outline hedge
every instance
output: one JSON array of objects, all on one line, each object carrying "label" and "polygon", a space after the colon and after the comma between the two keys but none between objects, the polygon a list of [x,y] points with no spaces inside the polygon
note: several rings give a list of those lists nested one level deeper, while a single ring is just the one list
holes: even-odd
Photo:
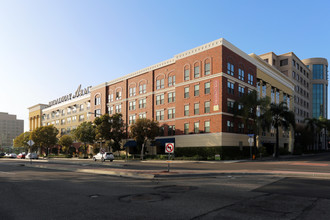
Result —
[{"label": "hedge", "polygon": [[192,157],[203,160],[213,159],[214,160],[216,154],[220,154],[221,160],[229,160],[240,159],[249,158],[250,156],[250,147],[242,147],[242,151],[240,147],[232,146],[223,146],[221,147],[193,147],[175,148],[175,156],[177,159],[181,157],[183,158]]}]

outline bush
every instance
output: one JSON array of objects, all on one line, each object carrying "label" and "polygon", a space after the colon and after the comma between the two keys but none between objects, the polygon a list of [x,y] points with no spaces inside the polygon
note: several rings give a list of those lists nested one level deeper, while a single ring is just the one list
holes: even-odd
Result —
[{"label": "bush", "polygon": [[279,148],[279,154],[282,155],[287,155],[291,153],[287,150],[289,149],[283,148]]},{"label": "bush", "polygon": [[221,147],[194,147],[176,148],[175,151],[175,158],[178,159],[182,159],[203,160],[215,160],[215,156],[216,154],[220,154],[221,160],[246,159],[245,158],[250,158],[250,147],[243,147],[242,150],[238,147],[234,146],[225,146]]}]

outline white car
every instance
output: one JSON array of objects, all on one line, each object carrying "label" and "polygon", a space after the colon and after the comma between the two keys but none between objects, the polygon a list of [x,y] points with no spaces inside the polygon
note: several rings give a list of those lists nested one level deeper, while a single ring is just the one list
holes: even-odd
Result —
[{"label": "white car", "polygon": [[27,159],[38,159],[38,155],[35,153],[29,153],[24,157]]},{"label": "white car", "polygon": [[99,153],[95,155],[94,155],[93,159],[94,161],[101,160],[101,161],[110,160],[111,163],[114,159],[114,155],[113,154],[109,152],[105,152],[104,154],[100,153]]},{"label": "white car", "polygon": [[10,154],[6,154],[5,157],[10,158],[15,158],[18,156],[14,153],[8,153]]}]

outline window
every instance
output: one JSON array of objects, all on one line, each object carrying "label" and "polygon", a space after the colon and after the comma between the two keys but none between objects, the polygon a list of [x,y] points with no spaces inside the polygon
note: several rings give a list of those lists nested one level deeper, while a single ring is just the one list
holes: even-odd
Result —
[{"label": "window", "polygon": [[77,109],[76,106],[73,106],[72,108],[72,112],[75,113],[76,113]]},{"label": "window", "polygon": [[194,115],[198,115],[199,113],[199,103],[195,103],[194,106]]},{"label": "window", "polygon": [[264,82],[262,86],[262,97],[266,97],[266,83]]},{"label": "window", "polygon": [[168,128],[168,136],[176,135],[175,134],[175,125],[170,125]]},{"label": "window", "polygon": [[164,79],[160,79],[156,81],[156,89],[160,89],[164,88]]},{"label": "window", "polygon": [[[84,105],[82,103],[80,106],[80,111],[84,111]],[[62,115],[65,115],[63,113],[62,111]]]},{"label": "window", "polygon": [[249,73],[248,74],[248,83],[251,85],[253,85],[253,75]]},{"label": "window", "polygon": [[189,105],[185,105],[184,108],[184,116],[189,116]]},{"label": "window", "polygon": [[280,94],[279,90],[276,90],[276,104],[279,104],[279,98]]},{"label": "window", "polygon": [[243,81],[244,81],[244,70],[239,68],[239,73],[238,78]]},{"label": "window", "polygon": [[268,59],[264,59],[264,60],[267,64],[269,60]]},{"label": "window", "polygon": [[175,117],[175,108],[171,109],[168,109],[168,119],[174,119]]},{"label": "window", "polygon": [[[63,116],[65,115],[65,109],[64,109],[61,111],[61,114]],[[84,108],[82,107],[82,111]],[[45,119],[43,115],[43,119]],[[83,105],[82,105],[83,106]]]},{"label": "window", "polygon": [[157,111],[156,114],[156,119],[157,121],[164,120],[164,110],[159,110],[161,111]]},{"label": "window", "polygon": [[[287,102],[287,106],[289,110],[290,108],[290,96],[288,95],[286,100]],[[307,106],[308,108],[308,104],[307,102]]]},{"label": "window", "polygon": [[234,111],[234,101],[227,100],[227,110],[229,113],[233,113]]},{"label": "window", "polygon": [[204,68],[204,75],[207,76],[205,75],[210,75],[210,63],[205,63]]},{"label": "window", "polygon": [[90,102],[87,102],[87,110],[91,109],[90,108]]},{"label": "window", "polygon": [[146,118],[146,113],[140,113],[139,116],[140,119],[145,118]]},{"label": "window", "polygon": [[129,118],[129,124],[134,124],[136,119],[136,116],[134,115],[130,115]]},{"label": "window", "polygon": [[157,95],[156,98],[156,105],[164,104],[164,94],[160,94],[162,95]]},{"label": "window", "polygon": [[204,104],[204,113],[210,113],[210,101],[206,101]]},{"label": "window", "polygon": [[195,66],[194,69],[194,78],[199,78],[200,76],[200,70],[199,66]]},{"label": "window", "polygon": [[292,66],[294,66],[295,68],[296,64],[296,63],[294,59],[292,61]]},{"label": "window", "polygon": [[244,123],[239,123],[238,126],[238,132],[240,133],[244,133]]},{"label": "window", "polygon": [[271,90],[271,103],[274,103],[275,101],[275,88],[272,87]]},{"label": "window", "polygon": [[169,87],[175,85],[175,77],[176,79],[175,75],[173,76],[169,76],[168,81],[168,85]]},{"label": "window", "polygon": [[[71,108],[70,107],[69,108],[67,108],[67,114],[71,114]],[[49,116],[49,115],[48,115]],[[53,115],[52,115],[53,116]],[[49,117],[48,117],[49,118]]]},{"label": "window", "polygon": [[244,96],[245,92],[244,91],[244,87],[239,86],[238,88],[239,92],[239,96],[241,97]]},{"label": "window", "polygon": [[184,134],[189,134],[189,123],[185,123],[184,126]]},{"label": "window", "polygon": [[61,121],[61,125],[64,125],[65,123],[65,119],[62,119]]},{"label": "window", "polygon": [[172,92],[168,93],[168,103],[176,102],[175,101],[175,92]]},{"label": "window", "polygon": [[194,96],[199,96],[199,85],[195,85],[194,88]]},{"label": "window", "polygon": [[108,97],[108,102],[113,102],[113,94],[109,94]]},{"label": "window", "polygon": [[187,67],[184,71],[184,80],[186,81],[190,79],[190,72],[188,68]]},{"label": "window", "polygon": [[139,94],[143,94],[146,93],[146,84],[142,84],[144,85],[140,85],[139,88]]},{"label": "window", "polygon": [[159,132],[159,136],[164,136],[165,132],[163,131],[165,131],[164,126],[161,126]]},{"label": "window", "polygon": [[116,107],[116,113],[120,113],[121,111],[121,104],[117,105],[116,105],[115,109]]},{"label": "window", "polygon": [[113,106],[110,106],[108,109],[108,111],[110,115],[114,113],[113,110],[114,110]]},{"label": "window", "polygon": [[139,101],[139,108],[141,109],[142,108],[146,108],[146,99],[142,99],[140,100]]},{"label": "window", "polygon": [[227,64],[227,74],[234,76],[234,65],[229,62]]},{"label": "window", "polygon": [[116,100],[120,100],[122,97],[122,92],[121,91],[117,91],[116,94]]},{"label": "window", "polygon": [[189,98],[189,87],[185,87],[184,90],[184,98]]},{"label": "window", "polygon": [[67,121],[68,124],[71,123],[71,117],[69,117],[68,116]]},{"label": "window", "polygon": [[234,94],[234,83],[228,82],[227,83],[228,93],[230,94]]},{"label": "window", "polygon": [[204,85],[204,94],[209,94],[210,92],[210,82],[206,82]]},{"label": "window", "polygon": [[233,122],[228,120],[227,123],[227,132],[233,132],[234,127]]},{"label": "window", "polygon": [[135,110],[136,108],[136,101],[131,101],[133,102],[129,102],[129,110]]},{"label": "window", "polygon": [[280,60],[280,66],[283,66],[288,65],[288,59],[282,59],[284,60]]},{"label": "window", "polygon": [[129,96],[132,97],[130,96],[135,96],[136,94],[136,87],[132,87],[134,88],[129,88]]},{"label": "window", "polygon": [[199,122],[195,122],[194,125],[194,133],[199,133]]},{"label": "window", "polygon": [[[101,116],[101,109],[96,109],[94,112],[94,116],[97,117]],[[73,121],[76,121],[76,116],[73,116]]]},{"label": "window", "polygon": [[210,131],[210,121],[205,121],[204,124],[204,131],[205,133],[209,133]]},{"label": "window", "polygon": [[80,123],[82,121],[84,121],[84,115],[80,115],[79,118]]},{"label": "window", "polygon": [[313,64],[313,79],[321,79],[325,78],[323,77],[324,73],[323,75],[324,71],[324,66],[321,64]]}]

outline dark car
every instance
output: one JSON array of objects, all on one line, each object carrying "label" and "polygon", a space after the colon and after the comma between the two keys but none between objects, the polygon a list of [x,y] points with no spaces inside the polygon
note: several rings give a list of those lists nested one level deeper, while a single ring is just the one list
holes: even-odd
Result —
[{"label": "dark car", "polygon": [[1,152],[3,153],[0,153],[0,156],[3,157],[5,156],[5,153]]}]

